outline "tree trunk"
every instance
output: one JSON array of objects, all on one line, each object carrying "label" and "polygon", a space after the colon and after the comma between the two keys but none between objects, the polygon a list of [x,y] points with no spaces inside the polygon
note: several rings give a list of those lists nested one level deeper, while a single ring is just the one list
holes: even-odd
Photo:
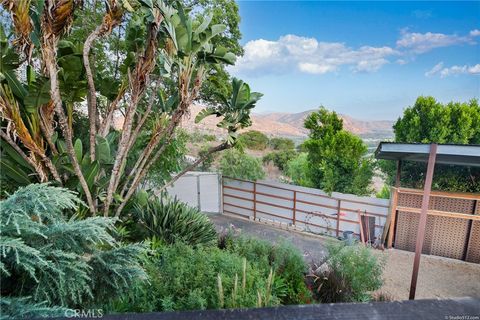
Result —
[{"label": "tree trunk", "polygon": [[60,92],[57,75],[58,71],[56,65],[56,45],[55,36],[52,34],[48,34],[48,32],[44,32],[42,44],[42,52],[45,66],[49,75],[51,86],[51,96],[55,107],[55,111],[58,117],[60,126],[65,140],[67,152],[75,173],[85,194],[89,209],[92,214],[95,214],[96,209],[94,205],[93,199],[76,157],[72,140],[72,132],[68,124],[68,120],[62,105],[61,95]]},{"label": "tree trunk", "polygon": [[83,53],[83,60],[86,73],[88,89],[87,103],[88,105],[89,129],[90,155],[90,159],[93,163],[96,157],[95,152],[95,147],[96,143],[95,141],[97,129],[96,126],[97,119],[96,104],[96,92],[94,80],[92,71],[90,65],[89,54],[94,41],[101,36],[104,27],[103,23],[95,29],[87,38],[84,44]]},{"label": "tree trunk", "polygon": [[133,75],[130,80],[131,94],[131,100],[128,106],[115,160],[112,170],[111,176],[104,205],[104,216],[108,216],[108,211],[113,198],[113,192],[117,189],[120,179],[120,170],[125,166],[131,134],[134,117],[141,97],[144,92],[146,87],[149,83],[149,76],[155,66],[155,59],[157,44],[157,36],[159,29],[160,22],[162,21],[162,17],[159,13],[150,25],[146,48],[142,58],[138,62]]},{"label": "tree trunk", "polygon": [[114,113],[117,109],[120,102],[124,96],[126,91],[126,87],[122,86],[119,91],[116,98],[112,102],[109,107],[107,114],[103,120],[101,125],[99,129],[99,133],[102,137],[106,137],[109,133]]},{"label": "tree trunk", "polygon": [[228,149],[232,147],[232,146],[225,143],[216,146],[208,149],[208,150],[205,154],[183,170],[162,187],[158,192],[162,192],[163,191],[178,180],[178,179],[189,171],[191,171],[197,167],[199,165],[204,162],[207,157],[214,153]]},{"label": "tree trunk", "polygon": [[[200,164],[209,156],[214,153],[230,148],[232,146],[225,143],[223,143],[217,146],[209,148],[206,154],[205,154],[183,170],[174,177],[159,190],[157,192],[161,192],[178,180],[182,176],[189,171],[193,170]],[[131,198],[143,176],[139,180],[135,180],[134,183],[127,193],[124,200],[117,210],[115,216],[117,218],[119,217],[128,200]]]}]

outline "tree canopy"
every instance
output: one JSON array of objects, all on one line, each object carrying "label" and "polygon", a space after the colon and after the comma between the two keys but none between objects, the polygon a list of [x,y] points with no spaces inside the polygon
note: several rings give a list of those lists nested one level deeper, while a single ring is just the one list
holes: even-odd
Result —
[{"label": "tree canopy", "polygon": [[[50,181],[77,191],[85,201],[91,214],[101,211],[105,216],[113,214],[118,217],[151,172],[156,171],[155,177],[163,181],[179,168],[178,159],[184,147],[177,129],[194,101],[202,100],[202,94],[215,95],[217,99],[213,105],[205,109],[198,121],[212,115],[223,118],[218,125],[226,131],[225,139],[209,149],[196,165],[211,154],[231,147],[236,144],[238,131],[251,125],[250,112],[261,96],[239,79],[230,79],[227,73],[220,81],[211,81],[211,70],[225,70],[223,66],[234,63],[236,54],[240,54],[238,23],[238,8],[233,1],[226,0],[195,2],[186,6],[177,1],[172,5],[161,0],[95,1],[20,1],[6,0],[1,2],[11,18],[3,20],[0,32],[0,88],[2,179],[18,185]],[[12,30],[12,34],[5,35],[4,29]],[[208,88],[203,85],[210,80]]]},{"label": "tree canopy", "polygon": [[[395,141],[407,143],[442,143],[465,144],[480,144],[480,108],[477,100],[472,100],[468,102],[453,102],[442,104],[432,97],[421,97],[417,98],[414,105],[405,109],[403,114],[394,125]],[[471,192],[480,192],[480,169],[471,167],[444,165],[436,165],[432,188],[439,190]],[[402,186],[417,188],[423,188],[426,165],[422,163],[405,161],[402,165]],[[395,172],[395,164],[391,161],[379,162],[383,171],[387,173],[388,183],[393,184]]]},{"label": "tree canopy", "polygon": [[268,137],[263,133],[259,131],[255,130],[250,130],[239,135],[239,140],[242,145],[249,149],[254,150],[263,150],[266,148],[269,141]]},{"label": "tree canopy", "polygon": [[226,151],[220,161],[220,170],[224,176],[255,181],[256,180],[265,178],[265,173],[263,170],[262,164],[260,160],[249,155],[236,149],[232,149],[227,151]]},{"label": "tree canopy", "polygon": [[309,131],[309,138],[304,142],[304,146],[308,154],[308,169],[310,173],[310,179],[314,186],[328,192],[335,192],[351,193],[359,195],[365,195],[371,193],[370,185],[373,174],[373,165],[371,160],[367,156],[367,147],[360,138],[350,133],[343,129],[343,120],[335,113],[321,107],[318,111],[310,114],[305,121],[305,126]]}]

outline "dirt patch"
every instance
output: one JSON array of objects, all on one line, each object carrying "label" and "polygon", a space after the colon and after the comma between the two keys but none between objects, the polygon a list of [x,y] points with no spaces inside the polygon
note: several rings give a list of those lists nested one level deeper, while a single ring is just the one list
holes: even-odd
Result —
[{"label": "dirt patch", "polygon": [[[457,260],[433,256],[422,255],[418,278],[416,294],[416,299],[439,298],[443,299],[447,298],[462,297],[480,297],[480,265]],[[408,299],[414,256],[415,253],[391,249],[393,250],[377,251],[379,255],[387,259],[383,275],[385,283],[379,291],[390,294],[395,300],[404,300]]]}]

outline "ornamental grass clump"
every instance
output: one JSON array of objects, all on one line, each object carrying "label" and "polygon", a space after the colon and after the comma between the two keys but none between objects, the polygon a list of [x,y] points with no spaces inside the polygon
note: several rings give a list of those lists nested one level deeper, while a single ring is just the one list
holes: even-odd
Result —
[{"label": "ornamental grass clump", "polygon": [[270,268],[275,274],[273,286],[280,288],[281,294],[277,295],[281,300],[281,304],[302,304],[311,302],[311,294],[305,284],[305,275],[307,274],[308,268],[300,251],[292,245],[285,242],[277,244],[273,244],[267,241],[251,237],[241,236],[236,236],[228,232],[225,234],[230,234],[230,240],[218,242],[228,251],[244,257],[249,261],[259,266],[261,270],[265,271],[265,277],[269,277]]},{"label": "ornamental grass clump", "polygon": [[[157,246],[154,256],[149,256],[145,263],[145,267],[149,275],[149,283],[144,283],[135,287],[129,292],[113,303],[104,308],[110,312],[144,312],[194,310],[270,306],[275,306],[280,304],[279,296],[283,294],[282,289],[275,280],[273,270],[269,278],[269,269],[265,270],[258,265],[234,253],[228,252],[215,247],[209,247],[199,246],[194,248],[181,242],[170,245]],[[261,301],[259,306],[259,296]]]}]

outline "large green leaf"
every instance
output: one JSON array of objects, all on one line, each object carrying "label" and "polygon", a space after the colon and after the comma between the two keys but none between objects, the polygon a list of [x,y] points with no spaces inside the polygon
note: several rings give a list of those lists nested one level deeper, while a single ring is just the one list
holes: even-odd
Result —
[{"label": "large green leaf", "polygon": [[0,161],[0,165],[2,169],[1,171],[1,175],[4,175],[12,179],[17,183],[20,185],[27,185],[33,182],[29,179],[29,178],[28,174],[15,163],[6,159],[4,158],[6,157],[1,157]]},{"label": "large green leaf", "polygon": [[102,164],[112,164],[113,160],[112,156],[111,155],[110,144],[107,139],[101,136],[97,135],[96,140],[96,159]]},{"label": "large green leaf", "polygon": [[25,88],[17,78],[14,71],[12,70],[5,70],[1,73],[7,82],[13,94],[21,100],[27,95],[27,91]]},{"label": "large green leaf", "polygon": [[29,86],[28,94],[26,96],[24,100],[25,105],[30,112],[34,112],[39,107],[47,103],[51,100],[50,91],[50,82],[47,78],[39,77],[36,81],[32,82]]},{"label": "large green leaf", "polygon": [[17,165],[29,170],[29,171],[33,172],[34,168],[21,156],[18,153],[15,149],[3,140],[0,140],[0,145],[2,152],[2,158],[7,157],[8,157]]},{"label": "large green leaf", "polygon": [[89,189],[92,190],[95,182],[95,179],[100,169],[100,165],[98,161],[95,161],[89,165],[85,166],[82,167],[82,171],[83,173]]},{"label": "large green leaf", "polygon": [[74,149],[76,157],[79,162],[81,162],[83,157],[83,145],[81,140],[80,139],[76,139],[74,146]]},{"label": "large green leaf", "polygon": [[208,107],[200,111],[195,118],[195,123],[199,123],[200,122],[205,118],[208,116],[212,115],[217,113],[216,109],[212,107]]},{"label": "large green leaf", "polygon": [[212,20],[213,15],[211,13],[204,18],[202,22],[197,28],[195,31],[195,33],[199,34],[203,32],[207,29],[210,24]]}]

